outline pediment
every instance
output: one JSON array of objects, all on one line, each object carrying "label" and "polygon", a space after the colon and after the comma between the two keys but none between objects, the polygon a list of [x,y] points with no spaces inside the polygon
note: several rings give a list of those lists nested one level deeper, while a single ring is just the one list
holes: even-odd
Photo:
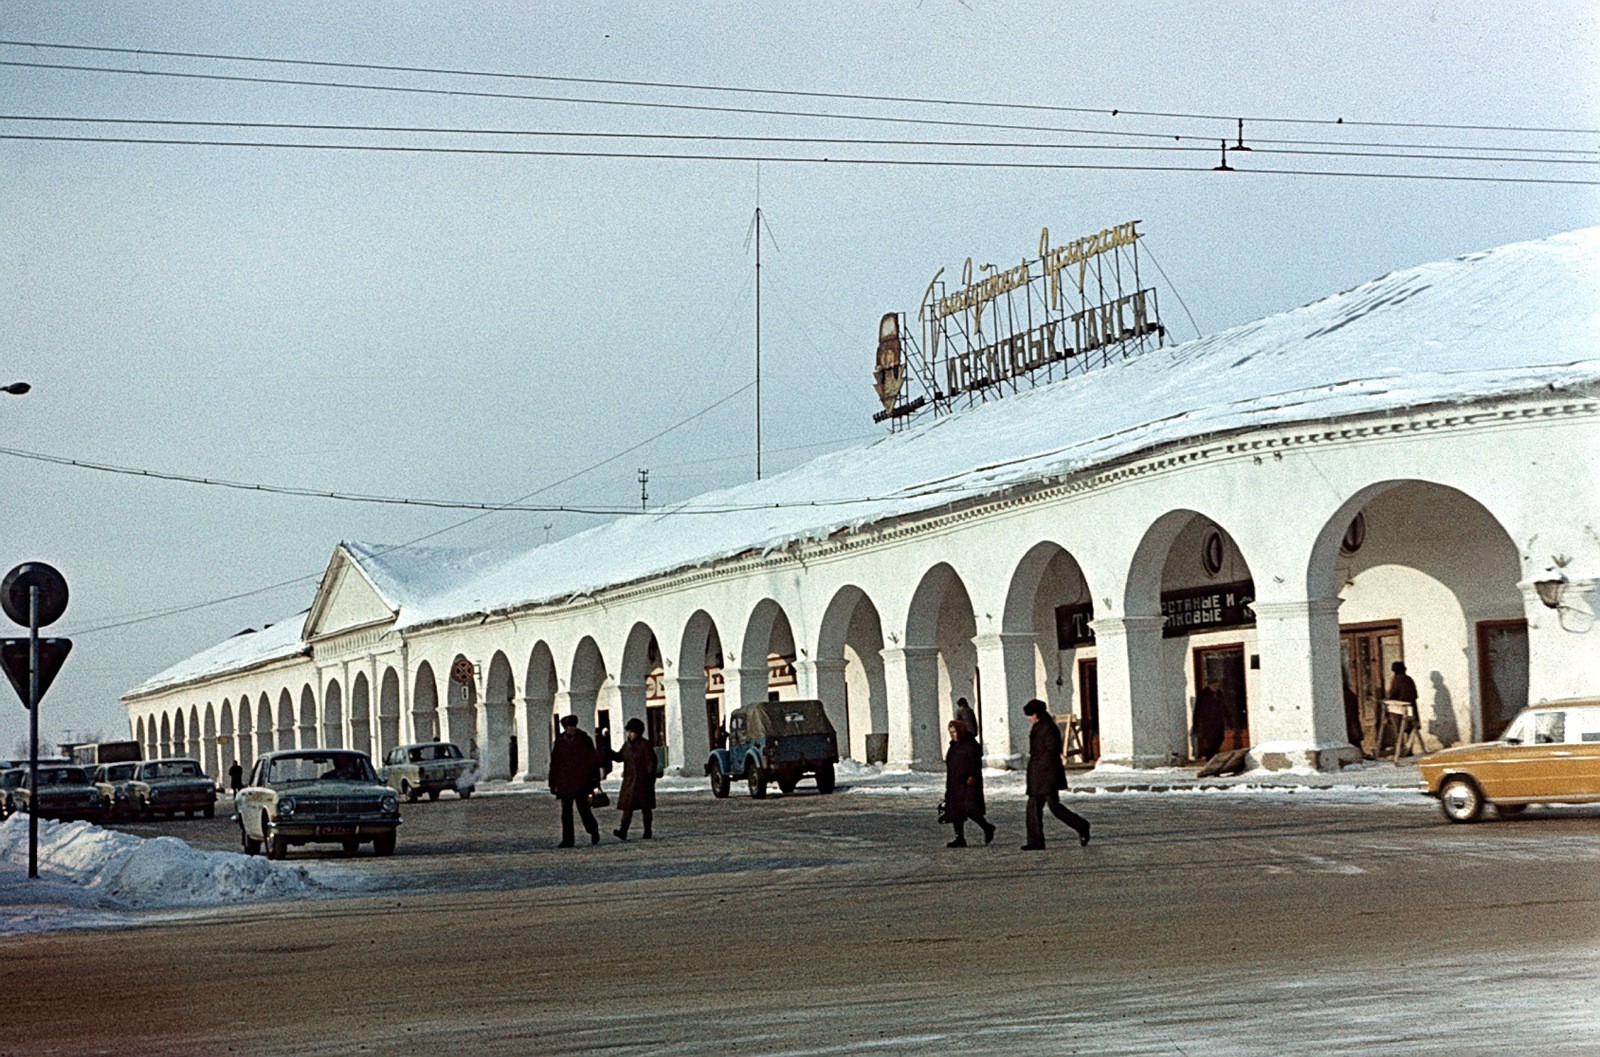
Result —
[{"label": "pediment", "polygon": [[381,594],[358,564],[341,545],[335,552],[325,573],[306,621],[303,636],[305,640],[323,639],[348,631],[370,627],[395,620],[398,612]]}]

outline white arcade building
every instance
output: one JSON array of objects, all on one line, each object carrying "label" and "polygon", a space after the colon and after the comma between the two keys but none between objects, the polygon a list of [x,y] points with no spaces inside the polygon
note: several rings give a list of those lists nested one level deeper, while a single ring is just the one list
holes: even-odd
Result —
[{"label": "white arcade building", "polygon": [[479,755],[488,777],[543,777],[553,714],[576,713],[590,727],[643,717],[674,768],[697,775],[723,710],[770,696],[822,698],[849,756],[913,768],[937,767],[955,699],[974,704],[991,764],[1014,765],[1027,750],[1023,703],[1036,696],[1080,724],[1086,757],[1102,767],[1156,767],[1192,757],[1191,709],[1206,683],[1226,701],[1229,740],[1266,768],[1332,768],[1353,757],[1344,710],[1353,693],[1369,740],[1391,662],[1403,658],[1417,684],[1425,740],[1446,744],[1493,736],[1524,702],[1600,694],[1600,228],[1413,267],[1282,314],[935,419],[777,475],[511,555],[340,543],[306,613],[229,639],[158,674],[125,695],[131,731],[150,755],[196,754],[214,774],[284,746],[355,746],[379,756],[404,741],[446,738]]}]

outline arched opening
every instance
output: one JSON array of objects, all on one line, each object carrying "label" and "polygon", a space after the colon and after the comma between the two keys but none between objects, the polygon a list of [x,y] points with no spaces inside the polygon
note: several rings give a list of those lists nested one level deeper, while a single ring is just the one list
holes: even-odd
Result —
[{"label": "arched opening", "polygon": [[381,758],[400,744],[400,685],[398,673],[393,667],[387,667],[382,677],[379,696],[378,723],[379,742],[377,748]]},{"label": "arched opening", "polygon": [[[275,745],[273,720],[270,700],[267,692],[262,692],[257,705],[255,733],[256,757],[271,752],[279,746]],[[283,690],[283,695],[287,697],[287,690]],[[286,748],[291,746],[280,746]]]},{"label": "arched opening", "polygon": [[[667,752],[668,738],[663,658],[657,639],[652,629],[642,621],[633,626],[624,646],[618,684],[622,724],[636,717],[646,724],[646,734],[656,750],[659,766],[664,769],[668,758]],[[620,727],[613,735],[613,743],[619,745],[624,735]]]},{"label": "arched opening", "polygon": [[365,672],[358,672],[352,683],[349,720],[350,732],[350,747],[373,755],[373,747],[371,741],[371,708],[369,683]]},{"label": "arched opening", "polygon": [[322,734],[321,747],[336,748],[343,748],[343,693],[338,679],[328,681],[324,691]]},{"label": "arched opening", "polygon": [[486,682],[482,720],[483,728],[479,737],[480,746],[479,765],[483,778],[505,779],[516,773],[518,766],[517,758],[519,749],[515,725],[515,687],[511,665],[504,652],[496,651],[491,659]]},{"label": "arched opening", "polygon": [[147,758],[151,757],[150,742],[147,733],[145,719],[141,716],[136,720],[134,729],[135,739],[140,747],[141,754]]},{"label": "arched opening", "polygon": [[1425,748],[1496,738],[1528,699],[1530,657],[1519,550],[1497,518],[1476,499],[1456,489],[1424,481],[1408,480],[1374,484],[1348,499],[1319,534],[1307,572],[1310,597],[1338,598],[1341,673],[1347,732],[1369,755],[1390,748],[1377,742],[1387,700],[1395,697],[1394,663],[1403,663],[1417,693],[1416,709]]},{"label": "arched opening", "polygon": [[558,679],[552,651],[545,642],[539,641],[530,652],[524,684],[525,695],[522,728],[524,732],[526,762],[523,773],[530,780],[542,779],[547,775],[550,748],[554,739],[555,701],[558,690]]},{"label": "arched opening", "polygon": [[414,739],[419,742],[439,740],[438,719],[438,697],[437,680],[429,662],[423,661],[417,667],[412,698],[412,727]]},{"label": "arched opening", "polygon": [[575,652],[568,686],[572,713],[585,725],[592,724],[597,734],[611,725],[611,690],[613,683],[600,650],[592,636],[586,636],[580,642]]},{"label": "arched opening", "polygon": [[228,699],[224,699],[220,713],[218,743],[219,741],[219,778],[224,777],[228,769],[234,762],[238,762],[243,769],[248,770],[249,764],[245,758],[247,754],[237,733],[238,729],[235,720],[235,708]]},{"label": "arched opening", "polygon": [[199,758],[202,752],[200,722],[200,714],[197,706],[192,705],[189,710],[187,721],[184,728],[185,734],[183,755]]},{"label": "arched opening", "polygon": [[248,775],[253,766],[259,751],[254,738],[253,706],[248,696],[242,698],[238,701],[235,734],[237,741],[237,750],[242,765]]},{"label": "arched opening", "polygon": [[164,758],[171,755],[173,740],[173,725],[169,713],[162,712],[160,727],[160,735],[157,755]]},{"label": "arched opening", "polygon": [[203,769],[215,779],[225,773],[225,768],[220,761],[218,750],[218,739],[216,711],[214,705],[208,701],[205,709],[202,732],[202,755],[201,760]]},{"label": "arched opening", "polygon": [[791,699],[797,696],[797,681],[795,671],[796,647],[790,622],[782,607],[775,601],[769,598],[761,600],[755,607],[746,622],[740,654],[737,660],[740,703],[774,700]]},{"label": "arched opening", "polygon": [[[295,711],[294,700],[289,690],[285,687],[280,694],[278,705],[278,715],[276,745],[281,750],[296,748],[295,729]],[[315,713],[315,696],[309,684],[304,684],[300,696],[302,714],[309,703],[313,717]],[[303,743],[299,747],[316,746],[314,725],[310,741]]]},{"label": "arched opening", "polygon": [[681,760],[676,750],[670,755],[677,765],[692,773],[702,764],[709,750],[715,746],[718,730],[724,727],[726,721],[723,650],[716,622],[703,610],[698,610],[686,622],[678,654],[678,694],[680,713],[678,720],[682,725]]},{"label": "arched opening", "polygon": [[1251,746],[1250,704],[1259,696],[1254,582],[1250,567],[1233,537],[1213,520],[1193,510],[1175,510],[1163,515],[1148,529],[1135,554],[1124,607],[1129,618],[1163,618],[1161,637],[1152,657],[1130,659],[1130,665],[1151,665],[1150,700],[1133,699],[1132,718],[1141,757],[1155,756],[1176,762]]},{"label": "arched opening", "polygon": [[286,745],[279,746],[285,748],[297,745],[301,747],[319,746],[319,723],[314,695],[303,692],[300,697],[297,733],[297,738]]},{"label": "arched opening", "polygon": [[1043,541],[1030,549],[1014,570],[1003,613],[999,655],[1003,663],[1006,700],[1002,703],[990,695],[989,708],[1005,707],[1012,754],[1026,754],[1029,724],[1021,710],[1029,699],[1044,700],[1054,717],[1070,717],[1066,746],[1069,757],[1088,764],[1099,757],[1098,666],[1091,623],[1094,618],[1091,590],[1077,561],[1059,544]]},{"label": "arched opening", "polygon": [[480,750],[476,734],[475,716],[477,705],[477,670],[475,664],[459,653],[452,661],[448,676],[445,724],[445,739],[459,746],[466,755],[476,758]]},{"label": "arched opening", "polygon": [[817,691],[836,727],[841,748],[849,757],[871,763],[886,763],[888,751],[888,705],[882,653],[884,644],[880,614],[871,599],[860,588],[849,584],[837,591],[825,611],[821,625],[815,661]]},{"label": "arched opening", "polygon": [[173,732],[170,755],[177,756],[187,755],[186,727],[184,711],[180,706],[175,712],[173,718]]},{"label": "arched opening", "polygon": [[908,611],[904,649],[908,698],[907,726],[901,738],[897,739],[891,714],[890,761],[920,768],[937,766],[942,758],[943,732],[953,714],[956,699],[964,697],[979,715],[985,703],[978,678],[975,647],[976,621],[970,598],[962,580],[948,563],[939,563],[922,576]]}]

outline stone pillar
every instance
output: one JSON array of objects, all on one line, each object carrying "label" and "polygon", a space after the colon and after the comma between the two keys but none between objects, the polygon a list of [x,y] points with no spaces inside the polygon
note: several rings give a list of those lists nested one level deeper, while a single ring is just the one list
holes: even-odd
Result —
[{"label": "stone pillar", "polygon": [[525,697],[516,717],[518,737],[520,771],[516,777],[518,781],[539,782],[547,778],[552,737],[550,713],[550,702]]},{"label": "stone pillar", "polygon": [[942,767],[941,744],[938,728],[938,650],[934,647],[887,648],[882,651],[888,711],[888,767],[916,770],[936,770]]},{"label": "stone pillar", "polygon": [[755,667],[743,667],[725,666],[723,670],[724,682],[724,708],[727,713],[748,704],[767,701],[768,688],[768,668],[763,663]]},{"label": "stone pillar", "polygon": [[[1165,766],[1171,753],[1184,750],[1183,744],[1172,744],[1170,706],[1162,700],[1161,658],[1163,617],[1104,617],[1090,622],[1096,636],[1101,750],[1099,765],[1141,767]],[[1182,718],[1176,723],[1180,732],[1186,726]]]},{"label": "stone pillar", "polygon": [[851,744],[846,683],[846,662],[842,657],[819,660],[799,660],[795,665],[799,697],[821,699],[826,714],[834,727],[841,756],[848,756]]},{"label": "stone pillar", "polygon": [[1558,608],[1550,608],[1542,602],[1531,580],[1521,585],[1525,600],[1524,608],[1529,638],[1529,703],[1584,697],[1600,697],[1600,618],[1600,578],[1571,579],[1559,589]]},{"label": "stone pillar", "polygon": [[1259,695],[1249,706],[1251,756],[1269,771],[1301,767],[1337,771],[1342,757],[1350,761],[1359,758],[1359,750],[1349,745],[1345,732],[1342,683],[1340,673],[1339,598],[1255,603],[1257,652],[1260,659]]},{"label": "stone pillar", "polygon": [[709,752],[709,735],[705,705],[707,684],[704,675],[681,678],[664,678],[665,704],[667,731],[668,770],[671,774],[692,776],[701,775]]},{"label": "stone pillar", "polygon": [[1035,663],[1036,637],[1033,632],[1003,632],[976,636],[973,640],[981,678],[982,702],[978,719],[983,729],[980,735],[987,767],[1013,768],[1021,765],[1027,756],[1030,724],[1021,709],[1035,694]]},{"label": "stone pillar", "polygon": [[637,682],[623,682],[616,685],[613,699],[613,724],[614,744],[620,747],[627,720],[636,718],[647,725],[647,683],[642,680]]}]

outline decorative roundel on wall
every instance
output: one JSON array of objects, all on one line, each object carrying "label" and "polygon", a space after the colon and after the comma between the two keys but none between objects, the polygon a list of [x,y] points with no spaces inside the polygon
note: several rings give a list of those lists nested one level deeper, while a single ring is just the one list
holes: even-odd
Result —
[{"label": "decorative roundel on wall", "polygon": [[474,665],[467,659],[463,657],[458,657],[451,667],[451,680],[456,683],[463,684],[473,684],[475,674]]},{"label": "decorative roundel on wall", "polygon": [[1367,530],[1364,513],[1358,512],[1348,527],[1340,546],[1341,553],[1348,555],[1353,554],[1360,550],[1366,538]]},{"label": "decorative roundel on wall", "polygon": [[1224,551],[1224,545],[1220,531],[1212,530],[1205,538],[1202,549],[1202,564],[1207,575],[1215,577],[1223,568]]}]

